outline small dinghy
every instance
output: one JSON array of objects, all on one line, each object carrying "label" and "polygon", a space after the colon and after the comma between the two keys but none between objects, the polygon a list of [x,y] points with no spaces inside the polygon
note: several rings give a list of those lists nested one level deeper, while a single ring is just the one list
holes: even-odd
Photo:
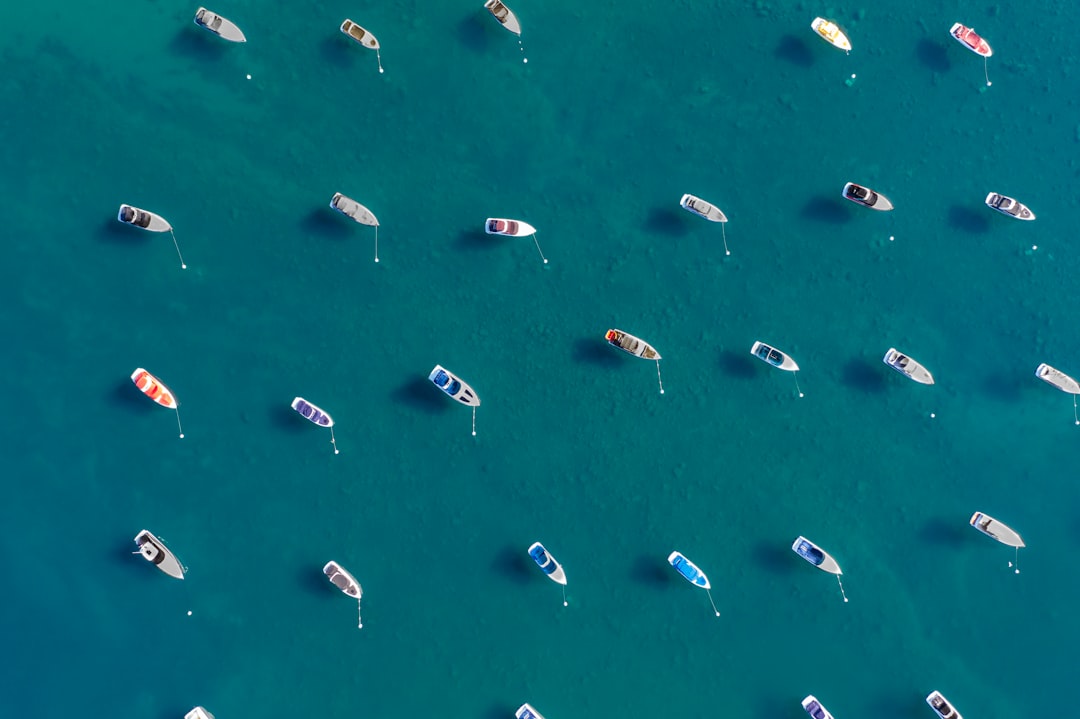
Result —
[{"label": "small dinghy", "polygon": [[241,43],[246,42],[246,38],[237,25],[225,18],[200,6],[195,15],[194,20],[195,24],[224,39],[232,42]]},{"label": "small dinghy", "polygon": [[169,232],[172,237],[175,247],[181,262],[182,269],[187,269],[183,259],[171,224],[161,216],[155,213],[143,210],[126,204],[121,204],[117,217],[118,221],[152,232]]},{"label": "small dinghy", "polygon": [[724,213],[717,207],[691,194],[684,194],[680,201],[680,206],[688,211],[712,222],[716,222],[721,223],[723,241],[726,255],[730,255],[726,241],[726,224],[729,220]]},{"label": "small dinghy", "polygon": [[[1010,527],[986,514],[977,511],[972,516],[969,522],[972,527],[1001,543],[1015,548],[1015,573],[1019,574],[1018,561],[1018,549],[1026,546],[1020,535]],[[1010,561],[1009,566],[1013,567],[1014,563]]]},{"label": "small dinghy", "polygon": [[204,708],[200,706],[197,706],[185,714],[184,719],[215,719],[214,715]]},{"label": "small dinghy", "polygon": [[331,441],[335,454],[339,454],[334,435],[334,422],[331,416],[322,409],[300,397],[295,397],[290,406],[302,416],[318,426],[330,428],[331,434]]},{"label": "small dinghy", "polygon": [[484,6],[499,23],[507,30],[518,36],[522,35],[520,24],[515,14],[500,0],[486,0]]},{"label": "small dinghy", "polygon": [[161,406],[172,409],[176,412],[178,427],[180,431],[180,438],[184,437],[178,411],[178,402],[171,390],[167,387],[157,378],[141,367],[135,369],[131,376],[131,380],[140,391]]},{"label": "small dinghy", "polygon": [[544,717],[534,708],[528,703],[524,703],[516,710],[515,715],[516,719],[544,719]]},{"label": "small dinghy", "polygon": [[476,408],[481,405],[478,396],[469,385],[448,370],[437,364],[430,373],[428,379],[439,389],[452,398],[464,404],[473,408],[472,434],[476,436],[475,424]]},{"label": "small dinghy", "polygon": [[[795,361],[785,353],[774,348],[760,341],[755,341],[750,350],[751,354],[766,363],[779,369],[792,372],[798,372],[799,368]],[[797,377],[795,377],[796,388],[800,398],[804,396],[799,387]]]},{"label": "small dinghy", "polygon": [[716,616],[721,616],[711,596],[711,585],[706,575],[697,566],[678,551],[674,551],[668,556],[668,561],[671,566],[690,583],[706,591],[713,609]]},{"label": "small dinghy", "polygon": [[1035,372],[1035,376],[1062,391],[1073,395],[1074,409],[1074,420],[1075,424],[1080,425],[1080,418],[1077,414],[1077,400],[1076,395],[1080,394],[1080,383],[1070,376],[1044,363],[1038,366]]},{"label": "small dinghy", "polygon": [[1035,214],[1025,205],[1010,197],[995,193],[990,191],[985,200],[985,204],[989,207],[1003,214],[1016,219],[1027,221],[1032,221],[1036,219]]},{"label": "small dinghy", "polygon": [[324,566],[323,571],[325,575],[333,585],[346,595],[357,600],[358,604],[358,628],[362,628],[362,619],[360,616],[360,602],[362,598],[362,588],[355,578],[339,564],[335,561],[330,561]]},{"label": "small dinghy", "polygon": [[366,48],[374,50],[377,55],[377,60],[380,74],[384,72],[381,65],[380,44],[376,37],[368,31],[354,22],[350,19],[345,19],[340,27],[341,32]]},{"label": "small dinghy", "polygon": [[561,565],[551,556],[540,542],[535,542],[529,547],[528,551],[529,555],[545,574],[550,579],[556,583],[563,586],[563,605],[567,606],[565,594],[565,588],[567,581],[565,573]]},{"label": "small dinghy", "polygon": [[529,224],[521,221],[499,218],[487,218],[485,222],[485,232],[488,234],[515,237],[522,237],[531,235],[544,263],[547,264],[548,260],[545,258],[536,238],[536,234],[537,230]]},{"label": "small dinghy", "polygon": [[811,24],[811,29],[820,37],[836,47],[850,53],[852,46],[846,34],[841,30],[837,24],[831,21],[820,17],[816,17]]},{"label": "small dinghy", "polygon": [[928,385],[934,384],[933,376],[920,363],[898,351],[894,348],[890,348],[883,357],[883,362],[890,367],[911,379],[917,382]]},{"label": "small dinghy", "polygon": [[658,380],[661,394],[665,393],[660,375],[659,363],[661,356],[653,347],[646,342],[630,334],[617,329],[608,329],[605,335],[605,340],[611,345],[639,358],[656,361],[657,365]]},{"label": "small dinghy", "polygon": [[792,545],[792,550],[814,566],[828,573],[835,575],[840,586],[844,602],[848,601],[844,592],[840,578],[842,574],[841,568],[834,558],[818,546],[803,536],[799,536]]},{"label": "small dinghy", "polygon": [[954,707],[947,701],[941,693],[935,690],[926,697],[926,701],[940,719],[963,719],[962,715],[958,713]]},{"label": "small dinghy", "polygon": [[985,58],[992,56],[993,52],[991,47],[987,41],[975,32],[975,30],[957,22],[952,25],[950,29],[950,34],[960,43],[973,52]]},{"label": "small dinghy", "polygon": [[812,695],[809,695],[802,700],[802,706],[808,715],[815,719],[834,719],[833,715]]},{"label": "small dinghy", "polygon": [[183,580],[186,569],[169,549],[165,546],[164,542],[144,528],[136,536],[134,540],[138,548],[137,554],[153,564],[163,572],[172,577]]},{"label": "small dinghy", "polygon": [[842,194],[844,198],[869,208],[881,211],[889,211],[894,209],[893,204],[884,196],[866,187],[848,181],[844,186]]},{"label": "small dinghy", "polygon": [[332,209],[362,225],[373,226],[375,230],[375,262],[379,263],[378,250],[378,232],[379,222],[374,214],[365,206],[339,192],[334,194],[329,205]]}]

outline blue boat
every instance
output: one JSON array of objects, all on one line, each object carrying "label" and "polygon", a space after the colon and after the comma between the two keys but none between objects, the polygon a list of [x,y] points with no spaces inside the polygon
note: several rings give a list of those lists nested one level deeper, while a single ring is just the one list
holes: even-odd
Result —
[{"label": "blue boat", "polygon": [[711,586],[707,576],[693,563],[678,551],[673,551],[668,558],[668,562],[688,581],[698,587],[709,590]]},{"label": "blue boat", "polygon": [[437,387],[449,396],[469,406],[475,407],[480,405],[480,400],[472,388],[451,372],[440,365],[436,365],[429,375],[429,380]]},{"label": "blue boat", "polygon": [[515,714],[516,719],[543,719],[545,718],[528,703],[525,703],[519,707]]},{"label": "blue boat", "polygon": [[301,397],[295,397],[290,406],[302,416],[318,426],[330,428],[331,434],[331,442],[334,448],[335,455],[339,453],[334,435],[334,422],[330,415],[320,408],[310,403]]},{"label": "blue boat", "polygon": [[540,542],[535,542],[529,548],[528,553],[545,574],[553,581],[561,585],[566,585],[567,581],[564,570],[558,562],[551,556]]}]

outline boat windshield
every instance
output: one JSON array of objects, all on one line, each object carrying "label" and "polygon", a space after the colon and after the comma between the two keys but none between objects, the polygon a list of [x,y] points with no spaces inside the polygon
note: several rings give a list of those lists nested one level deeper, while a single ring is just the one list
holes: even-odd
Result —
[{"label": "boat windshield", "polygon": [[445,390],[450,381],[449,375],[443,370],[439,370],[434,379],[433,380],[434,384]]},{"label": "boat windshield", "polygon": [[461,382],[456,379],[450,382],[450,386],[445,389],[449,394],[454,395],[458,394],[462,387]]},{"label": "boat windshield", "polygon": [[491,219],[488,224],[488,232],[500,232],[505,231],[506,227],[506,223],[501,220]]},{"label": "boat windshield", "polygon": [[823,708],[817,701],[811,701],[806,707],[807,713],[815,719],[825,719],[825,713]]},{"label": "boat windshield", "polygon": [[849,196],[860,199],[866,199],[869,195],[868,191],[864,188],[860,186],[856,185],[852,185],[849,191]]},{"label": "boat windshield", "polygon": [[806,542],[801,542],[797,551],[802,556],[815,565],[820,565],[824,559],[824,553],[820,550]]}]

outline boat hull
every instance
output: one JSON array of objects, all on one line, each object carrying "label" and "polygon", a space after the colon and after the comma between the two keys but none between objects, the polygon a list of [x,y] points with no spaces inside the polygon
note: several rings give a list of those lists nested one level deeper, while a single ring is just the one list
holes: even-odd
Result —
[{"label": "boat hull", "polygon": [[950,34],[965,47],[975,53],[986,58],[992,56],[993,52],[988,42],[976,33],[973,28],[969,28],[959,23],[955,23],[950,29]]},{"label": "boat hull", "polygon": [[157,378],[141,367],[132,372],[131,379],[138,389],[161,406],[171,409],[177,409],[178,403],[174,394]]},{"label": "boat hull", "polygon": [[521,34],[521,26],[515,14],[500,0],[487,0],[484,6],[503,27],[514,34],[520,36]]},{"label": "boat hull", "polygon": [[178,559],[164,544],[161,540],[147,530],[143,529],[136,536],[134,540],[139,549],[139,553],[146,559],[167,575],[178,579],[183,580],[185,571]]},{"label": "boat hull", "polygon": [[200,706],[196,706],[186,714],[185,713],[184,719],[215,719],[214,715],[204,708]]},{"label": "boat hull", "polygon": [[797,363],[788,355],[760,341],[755,341],[751,348],[750,353],[767,364],[782,370],[795,372],[799,370]]},{"label": "boat hull", "polygon": [[809,695],[801,701],[804,709],[809,715],[815,719],[834,719],[833,715],[812,695]]},{"label": "boat hull", "polygon": [[307,401],[301,397],[295,397],[290,406],[303,417],[316,425],[323,427],[334,427],[334,421],[331,416],[319,407]]},{"label": "boat hull", "polygon": [[[535,228],[529,224],[518,220],[512,220],[501,218],[487,218],[485,222],[485,232],[488,234],[517,237],[530,236],[537,232]],[[506,223],[501,225],[497,223]]]},{"label": "boat hull", "polygon": [[236,24],[223,17],[200,6],[195,15],[194,23],[212,33],[230,42],[241,43],[246,42],[246,37]]},{"label": "boat hull", "polygon": [[323,567],[323,572],[330,582],[344,594],[358,600],[362,597],[362,590],[361,586],[353,576],[339,564],[335,561],[330,561]]},{"label": "boat hull", "polygon": [[639,338],[617,329],[609,329],[605,335],[606,341],[613,346],[618,348],[627,353],[640,358],[659,361],[662,357],[653,347]]},{"label": "boat hull", "polygon": [[811,29],[820,37],[834,46],[846,52],[851,52],[852,46],[846,34],[841,30],[837,24],[821,17],[816,17],[811,25]]},{"label": "boat hull", "polygon": [[[842,196],[846,199],[862,206],[879,211],[890,211],[895,208],[889,199],[883,195],[866,187],[849,182],[843,187]],[[865,199],[859,197],[857,193],[859,190],[866,192],[869,196]]]},{"label": "boat hull", "polygon": [[336,211],[352,219],[358,223],[369,226],[378,226],[379,223],[375,215],[366,207],[339,192],[334,195],[331,200],[329,206]]},{"label": "boat hull", "polygon": [[528,703],[525,703],[519,707],[515,713],[516,719],[544,719],[544,717]]},{"label": "boat hull", "polygon": [[436,387],[449,396],[468,406],[480,407],[480,400],[474,390],[466,383],[451,372],[440,365],[436,365],[429,375],[429,379]]},{"label": "boat hull", "polygon": [[883,357],[883,362],[896,371],[912,380],[925,385],[932,385],[936,382],[928,370],[916,361],[893,348],[889,348]]},{"label": "boat hull", "polygon": [[374,50],[380,49],[380,44],[376,37],[354,22],[349,19],[345,19],[340,27],[341,32],[366,48]]},{"label": "boat hull", "polygon": [[705,201],[700,198],[690,194],[684,194],[680,200],[680,206],[690,212],[709,221],[726,223],[728,219],[724,213],[714,205]]},{"label": "boat hull", "polygon": [[171,224],[160,215],[125,204],[121,204],[117,218],[120,222],[152,232],[168,232],[172,230]]},{"label": "boat hull", "polygon": [[554,582],[561,585],[566,585],[567,581],[565,573],[562,567],[546,549],[540,542],[535,542],[528,550],[529,555],[545,574],[550,579]]},{"label": "boat hull", "polygon": [[674,569],[690,583],[696,586],[707,590],[711,589],[711,585],[707,577],[697,566],[678,551],[674,551],[668,556],[668,561]]},{"label": "boat hull", "polygon": [[1012,218],[1024,221],[1032,221],[1036,219],[1035,214],[1025,205],[1017,201],[1013,198],[996,193],[990,191],[985,200],[985,204],[992,209],[1000,213]]},{"label": "boat hull", "polygon": [[926,702],[941,719],[963,719],[962,715],[950,704],[940,692],[935,690],[930,693],[926,698]]},{"label": "boat hull", "polygon": [[836,575],[843,575],[839,565],[831,555],[803,536],[799,536],[794,542],[792,546],[793,551],[813,566],[828,573]]},{"label": "boat hull", "polygon": [[1039,365],[1035,372],[1036,376],[1049,384],[1062,391],[1067,393],[1076,395],[1080,394],[1080,383],[1070,376],[1044,363]]},{"label": "boat hull", "polygon": [[1008,546],[1022,548],[1026,546],[1020,535],[1010,527],[991,517],[981,512],[975,512],[968,523],[982,533]]}]

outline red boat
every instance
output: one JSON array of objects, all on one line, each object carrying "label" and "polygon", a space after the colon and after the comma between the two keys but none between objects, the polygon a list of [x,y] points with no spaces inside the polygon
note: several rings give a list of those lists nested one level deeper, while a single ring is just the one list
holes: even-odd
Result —
[{"label": "red boat", "polygon": [[988,42],[979,35],[971,28],[965,26],[960,23],[955,23],[950,30],[950,34],[958,41],[966,47],[977,54],[986,58],[992,56],[993,52]]}]

